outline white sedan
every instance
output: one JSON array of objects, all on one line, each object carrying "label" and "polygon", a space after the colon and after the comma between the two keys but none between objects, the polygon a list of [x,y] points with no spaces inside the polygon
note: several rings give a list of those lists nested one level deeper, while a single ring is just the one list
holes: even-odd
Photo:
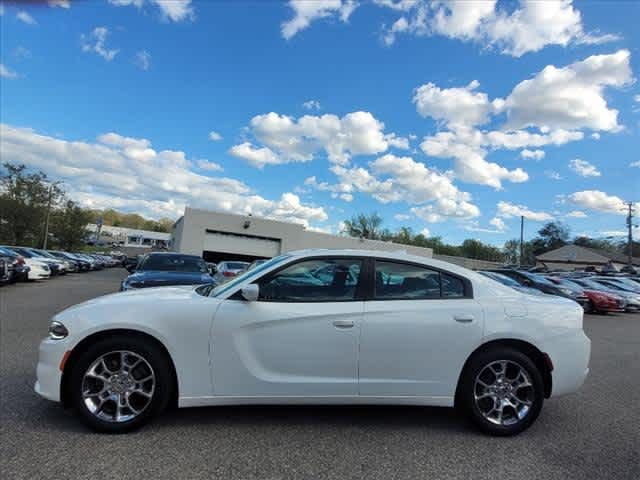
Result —
[{"label": "white sedan", "polygon": [[289,253],[273,259],[221,286],[163,287],[107,295],[70,308],[52,318],[48,338],[41,343],[35,391],[45,398],[73,407],[84,422],[98,431],[123,432],[140,426],[173,403],[181,407],[239,404],[386,404],[458,406],[486,433],[509,436],[528,428],[538,416],[545,398],[574,392],[582,385],[589,370],[590,342],[582,329],[583,313],[578,303],[559,297],[526,295],[466,269],[450,264],[420,257],[371,251],[316,250]]}]

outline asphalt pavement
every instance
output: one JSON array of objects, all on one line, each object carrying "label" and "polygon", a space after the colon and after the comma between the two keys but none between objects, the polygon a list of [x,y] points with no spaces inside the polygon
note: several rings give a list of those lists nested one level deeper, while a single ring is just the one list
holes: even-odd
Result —
[{"label": "asphalt pavement", "polygon": [[125,435],[107,435],[88,432],[68,410],[38,397],[33,391],[38,346],[52,315],[66,307],[90,298],[115,291],[126,272],[120,268],[98,272],[70,275],[41,282],[0,287],[0,476],[5,479],[80,478],[121,479],[136,478],[277,480],[292,479],[563,479],[640,479],[640,314],[587,315],[584,328],[592,341],[591,373],[584,387],[576,394],[546,401],[539,419],[528,431],[514,438],[491,438],[477,432],[451,409],[412,407],[212,407],[171,411],[137,432]]}]

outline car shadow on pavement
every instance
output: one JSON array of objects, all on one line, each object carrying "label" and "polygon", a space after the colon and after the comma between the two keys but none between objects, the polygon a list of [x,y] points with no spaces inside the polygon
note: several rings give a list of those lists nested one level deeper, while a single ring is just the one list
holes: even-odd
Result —
[{"label": "car shadow on pavement", "polygon": [[345,427],[390,429],[420,427],[426,427],[454,432],[466,432],[470,429],[464,417],[453,408],[412,406],[307,406],[288,405],[284,406],[223,406],[176,409],[167,412],[155,421],[160,428],[178,425],[184,427],[190,424],[201,426],[232,428],[251,427],[270,428],[312,426]]}]

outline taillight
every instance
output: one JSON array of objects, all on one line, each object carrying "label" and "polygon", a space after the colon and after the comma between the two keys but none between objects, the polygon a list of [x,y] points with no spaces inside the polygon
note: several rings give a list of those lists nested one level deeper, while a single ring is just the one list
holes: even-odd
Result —
[{"label": "taillight", "polygon": [[236,275],[233,272],[229,271],[224,271],[223,274],[223,276],[228,277],[233,277]]}]

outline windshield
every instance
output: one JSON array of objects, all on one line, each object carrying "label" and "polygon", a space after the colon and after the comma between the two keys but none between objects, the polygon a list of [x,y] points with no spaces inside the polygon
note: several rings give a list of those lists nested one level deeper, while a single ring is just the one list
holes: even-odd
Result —
[{"label": "windshield", "polygon": [[171,255],[148,255],[136,270],[139,271],[160,271],[183,272],[194,272],[207,273],[208,271],[206,264],[203,259],[193,256]]},{"label": "windshield", "polygon": [[233,279],[215,288],[211,293],[212,296],[216,297],[225,293],[238,284],[243,282],[249,278],[257,275],[275,265],[291,257],[290,255],[281,255],[271,259],[260,265],[239,275]]}]

